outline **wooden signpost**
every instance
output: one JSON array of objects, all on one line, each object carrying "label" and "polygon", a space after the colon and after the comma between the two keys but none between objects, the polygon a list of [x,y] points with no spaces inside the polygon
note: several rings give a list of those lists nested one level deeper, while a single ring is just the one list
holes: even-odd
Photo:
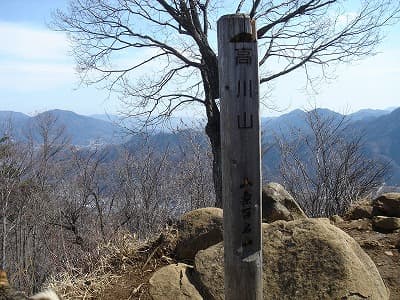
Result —
[{"label": "wooden signpost", "polygon": [[225,300],[259,300],[263,299],[262,286],[261,211],[261,175],[259,97],[259,86],[257,40],[255,22],[249,16],[240,14],[222,16],[218,21],[218,51],[220,94],[222,165],[224,224]]}]

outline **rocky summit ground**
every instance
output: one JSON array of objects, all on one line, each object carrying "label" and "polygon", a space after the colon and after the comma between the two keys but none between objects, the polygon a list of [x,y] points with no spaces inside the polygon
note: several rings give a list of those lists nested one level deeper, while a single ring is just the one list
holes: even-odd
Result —
[{"label": "rocky summit ground", "polygon": [[[400,193],[386,193],[375,199],[366,199],[353,204],[344,217],[334,216],[329,219],[308,219],[304,213],[295,213],[295,200],[279,185],[270,185],[263,192],[263,220],[271,224],[263,226],[263,250],[265,255],[273,255],[264,268],[264,279],[268,277],[267,283],[278,287],[275,292],[271,289],[263,295],[269,299],[295,299],[293,295],[304,295],[301,299],[363,299],[380,300],[385,299],[400,300]],[[92,299],[104,300],[145,299],[167,300],[172,299],[202,299],[199,292],[208,299],[223,299],[223,279],[222,244],[223,218],[221,208],[203,208],[184,214],[174,226],[168,227],[158,236],[146,242],[139,242],[129,234],[123,235],[97,251],[101,254],[94,264],[88,264],[91,271],[80,275],[68,273],[62,274],[50,284],[65,300]],[[266,270],[282,270],[277,273]],[[202,260],[207,253],[213,254]],[[286,285],[291,283],[291,289]],[[387,287],[390,293],[388,298]]]},{"label": "rocky summit ground", "polygon": [[371,219],[358,219],[360,220],[341,221],[334,224],[356,240],[362,248],[370,257],[376,265],[381,276],[390,291],[390,299],[395,300],[400,300],[400,232],[386,233],[382,233],[372,230]]},{"label": "rocky summit ground", "polygon": [[[149,293],[149,280],[155,271],[169,264],[177,262],[174,258],[174,251],[176,243],[176,232],[175,228],[170,228],[157,238],[141,246],[135,245],[133,250],[126,246],[113,257],[109,257],[107,263],[108,267],[101,272],[63,283],[58,282],[55,287],[65,300],[74,299],[95,299],[99,300],[126,299],[137,299],[148,300],[152,299]],[[400,300],[400,232],[388,233],[382,233],[374,231],[370,219],[361,219],[359,220],[340,220],[334,224],[355,239],[375,263],[385,283],[390,291],[390,300]],[[185,262],[190,264],[193,262],[189,260]]]}]

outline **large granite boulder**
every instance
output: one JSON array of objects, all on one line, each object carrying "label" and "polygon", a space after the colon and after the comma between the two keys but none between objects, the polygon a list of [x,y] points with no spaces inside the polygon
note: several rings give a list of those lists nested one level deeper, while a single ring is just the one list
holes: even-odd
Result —
[{"label": "large granite boulder", "polygon": [[200,250],[205,249],[223,240],[223,211],[219,208],[209,207],[207,208],[203,208],[188,212],[182,216],[178,223],[178,236],[177,245],[175,251],[176,257],[181,260],[188,259],[190,260],[195,258],[196,253]]},{"label": "large granite boulder", "polygon": [[303,211],[290,194],[285,190],[283,186],[277,183],[272,182],[263,187],[262,192],[262,218],[263,222],[270,223],[279,220],[284,220],[288,221],[307,218],[306,214]]},{"label": "large granite boulder", "polygon": [[[263,224],[263,271],[264,299],[365,299],[389,299],[389,293],[382,280],[375,265],[354,239],[338,228],[330,224],[328,219],[302,219],[288,222],[280,221],[269,224]],[[224,299],[223,244],[219,243],[207,249],[198,252],[195,259],[195,266],[198,285],[208,294],[210,299]]]},{"label": "large granite boulder", "polygon": [[373,213],[376,217],[377,216],[400,217],[400,193],[387,193],[383,194],[379,197],[373,200]]},{"label": "large granite boulder", "polygon": [[201,300],[203,299],[195,287],[190,280],[190,272],[193,271],[191,266],[184,264],[180,263],[166,266],[160,269],[153,274],[149,281],[149,292],[152,299],[157,300],[164,300],[168,299],[181,300]]}]

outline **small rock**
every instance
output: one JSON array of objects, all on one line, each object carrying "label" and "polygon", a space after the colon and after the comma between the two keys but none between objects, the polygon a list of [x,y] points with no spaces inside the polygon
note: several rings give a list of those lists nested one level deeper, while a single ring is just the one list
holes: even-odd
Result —
[{"label": "small rock", "polygon": [[359,219],[357,220],[352,220],[348,223],[347,227],[349,228],[356,229],[360,231],[367,231],[372,229],[371,219]]},{"label": "small rock", "polygon": [[307,218],[307,216],[300,207],[291,195],[285,190],[283,186],[277,183],[270,182],[263,188],[262,193],[262,221],[266,223],[270,223],[278,220],[282,220],[289,221],[299,219],[303,219]]},{"label": "small rock", "polygon": [[194,257],[199,250],[205,249],[223,240],[223,211],[219,208],[209,207],[207,208],[203,208],[191,211],[183,215],[178,223],[178,238],[175,252],[178,259],[194,259]]},{"label": "small rock", "polygon": [[400,193],[385,193],[373,201],[373,214],[376,216],[381,216],[396,217],[400,218]]},{"label": "small rock", "polygon": [[34,295],[30,297],[29,296],[29,300],[60,300],[60,299],[56,293],[53,290],[49,289]]},{"label": "small rock", "polygon": [[188,273],[192,271],[192,267],[185,264],[179,263],[177,264],[169,265],[162,268],[155,272],[149,281],[150,287],[149,292],[153,300],[163,300],[167,299],[182,300],[187,300],[191,299],[196,300],[202,300],[203,298],[193,284],[189,281]]},{"label": "small rock", "polygon": [[334,215],[329,218],[329,219],[333,224],[343,222],[343,218],[342,218],[338,215]]},{"label": "small rock", "polygon": [[373,229],[379,232],[381,231],[384,232],[392,232],[398,229],[400,229],[400,218],[393,217],[377,216],[373,218]]},{"label": "small rock", "polygon": [[384,245],[377,241],[373,240],[367,240],[369,241],[364,241],[360,243],[360,246],[365,249],[371,249],[382,248]]},{"label": "small rock", "polygon": [[362,219],[366,218],[371,219],[373,210],[372,203],[368,200],[363,200],[352,205],[346,215],[346,219],[355,220]]},{"label": "small rock", "polygon": [[391,251],[385,251],[384,254],[388,256],[393,256],[393,252]]}]

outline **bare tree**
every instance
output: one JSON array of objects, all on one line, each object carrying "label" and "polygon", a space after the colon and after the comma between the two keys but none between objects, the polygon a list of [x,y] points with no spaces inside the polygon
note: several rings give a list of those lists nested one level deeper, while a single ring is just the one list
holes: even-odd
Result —
[{"label": "bare tree", "polygon": [[119,221],[118,228],[124,226],[136,233],[142,238],[159,230],[165,223],[174,210],[179,209],[179,203],[176,202],[175,195],[171,193],[176,180],[173,163],[171,160],[171,153],[168,146],[163,149],[157,148],[148,138],[144,138],[142,142],[135,146],[134,150],[126,150],[119,162],[118,169],[118,176],[119,204],[119,212],[122,217]]},{"label": "bare tree", "polygon": [[62,156],[62,152],[66,149],[70,139],[66,132],[65,125],[60,123],[57,116],[49,111],[36,116],[34,121],[26,134],[26,137],[31,150],[31,159],[33,176],[35,177],[35,181],[42,191],[45,192],[47,184],[56,177],[54,173],[58,168],[53,168],[54,164],[60,162]]},{"label": "bare tree", "polygon": [[368,158],[363,152],[363,135],[350,127],[348,121],[345,116],[340,117],[332,116],[328,117],[320,115],[317,110],[308,112],[306,121],[309,127],[305,129],[295,129],[290,136],[277,138],[281,154],[280,172],[284,183],[288,190],[310,216],[330,216],[336,214],[343,214],[351,203],[369,194],[381,185],[389,171],[389,164],[375,159]]},{"label": "bare tree", "polygon": [[184,198],[180,206],[183,211],[189,211],[203,207],[212,206],[215,202],[215,193],[213,192],[212,173],[212,155],[210,145],[200,128],[194,129],[181,129],[174,132],[179,138],[179,149],[176,153],[176,157],[175,181],[178,191],[176,198],[181,193],[180,197]]},{"label": "bare tree", "polygon": [[[217,59],[215,40],[215,23],[220,13],[246,12],[258,22],[257,34],[260,48],[260,83],[265,84],[302,67],[307,76],[310,66],[320,66],[323,75],[328,65],[360,59],[371,54],[382,37],[382,29],[393,21],[398,14],[400,5],[398,1],[384,0],[360,1],[358,8],[353,9],[354,1],[323,0],[253,1],[240,0],[224,5],[221,1],[199,0],[71,0],[67,12],[56,11],[53,27],[58,30],[67,32],[72,42],[72,49],[83,83],[101,83],[112,92],[119,92],[126,106],[125,115],[138,117],[146,124],[153,124],[169,116],[183,106],[203,107],[207,118],[206,131],[211,143],[213,155],[213,177],[216,194],[216,205],[221,207],[221,177],[220,124],[218,100],[219,90]],[[345,7],[351,3],[351,9]]]},{"label": "bare tree", "polygon": [[9,137],[4,137],[0,139],[0,204],[2,225],[1,230],[1,234],[2,238],[1,243],[1,263],[0,268],[5,269],[8,265],[8,261],[6,251],[8,244],[8,238],[9,232],[15,225],[15,216],[16,210],[13,204],[18,193],[22,179],[23,173],[25,170],[24,163],[19,160],[15,152],[16,150],[15,145],[10,141]]},{"label": "bare tree", "polygon": [[43,276],[38,275],[37,269],[41,268],[39,254],[40,242],[38,236],[38,229],[41,223],[41,212],[38,208],[38,202],[34,201],[38,187],[31,176],[31,160],[30,152],[24,144],[14,141],[11,135],[0,140],[0,192],[1,226],[0,232],[1,238],[1,268],[11,271],[13,283],[18,286],[22,286],[30,291],[35,290],[42,282]]},{"label": "bare tree", "polygon": [[108,237],[107,222],[108,215],[112,205],[109,205],[107,196],[108,182],[106,179],[112,172],[112,170],[106,170],[106,166],[104,162],[108,154],[107,151],[101,150],[96,148],[92,149],[79,149],[75,147],[70,147],[66,154],[67,158],[63,165],[58,166],[59,170],[59,180],[53,185],[57,187],[57,192],[54,196],[57,200],[58,204],[58,208],[55,212],[51,221],[51,225],[58,227],[70,233],[73,237],[72,242],[80,247],[85,251],[92,242],[100,242],[92,238],[99,235],[101,241],[105,241]]}]

